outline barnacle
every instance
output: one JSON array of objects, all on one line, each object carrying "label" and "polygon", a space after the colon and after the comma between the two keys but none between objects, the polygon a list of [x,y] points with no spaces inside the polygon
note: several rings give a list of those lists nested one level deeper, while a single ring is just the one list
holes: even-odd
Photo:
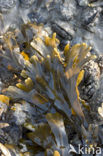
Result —
[{"label": "barnacle", "polygon": [[[25,42],[27,46],[23,51],[20,51],[20,43],[17,39],[16,33],[15,31],[13,35],[9,33],[8,37],[4,38],[5,42],[8,46],[9,50],[9,56],[6,54],[10,61],[11,59],[14,66],[16,63],[16,67],[19,67],[19,71],[21,71],[21,75],[19,72],[19,75],[23,77],[20,82],[15,85],[17,86],[9,86],[4,93],[6,96],[10,97],[11,101],[15,103],[15,101],[25,101],[34,107],[36,107],[38,111],[42,114],[46,121],[45,123],[35,125],[35,123],[32,127],[33,132],[27,134],[28,138],[32,140],[32,141],[40,146],[45,150],[47,155],[51,152],[53,156],[57,156],[62,155],[60,156],[68,155],[68,151],[70,147],[68,142],[67,135],[65,129],[64,119],[66,118],[68,121],[67,123],[72,125],[77,133],[79,132],[82,137],[81,130],[82,130],[81,125],[85,128],[87,128],[87,124],[80,101],[79,92],[78,87],[83,78],[84,74],[83,65],[91,59],[95,59],[95,56],[91,56],[87,57],[87,53],[92,49],[84,43],[75,45],[71,47],[68,43],[62,52],[58,49],[59,41],[56,37],[56,33],[54,33],[51,38],[41,25],[37,26],[38,25],[28,23],[28,24],[23,26],[21,33],[24,38]],[[29,39],[27,31],[29,29],[32,31],[33,35],[32,39]],[[26,124],[22,125],[30,130],[32,123]],[[74,116],[75,122],[71,117]],[[53,113],[51,108],[55,111]],[[60,115],[59,111],[63,113]]]}]

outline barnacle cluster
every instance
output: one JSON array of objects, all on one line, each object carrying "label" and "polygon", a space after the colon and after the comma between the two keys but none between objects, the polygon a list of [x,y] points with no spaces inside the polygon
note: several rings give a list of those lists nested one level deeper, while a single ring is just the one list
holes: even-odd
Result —
[{"label": "barnacle cluster", "polygon": [[[44,29],[42,25],[38,25],[29,23],[22,26],[21,30],[16,30],[13,32],[8,32],[3,36],[2,41],[4,47],[6,43],[5,53],[0,54],[7,59],[9,63],[7,63],[7,69],[13,72],[18,77],[17,82],[14,86],[10,86],[2,91],[2,95],[0,95],[0,99],[1,103],[6,103],[11,111],[16,112],[16,106],[20,103],[25,106],[25,103],[29,105],[34,109],[35,109],[38,120],[34,121],[30,119],[27,121],[22,122],[20,126],[25,130],[24,134],[19,141],[18,145],[6,145],[0,144],[1,151],[5,154],[5,150],[1,150],[5,147],[8,151],[8,155],[13,155],[9,153],[11,151],[15,153],[13,150],[17,148],[21,155],[25,155],[27,154],[31,156],[36,154],[41,155],[65,156],[72,155],[69,152],[71,140],[70,137],[70,130],[75,132],[78,136],[82,142],[90,144],[89,139],[93,134],[89,132],[91,125],[86,121],[84,113],[85,101],[80,99],[78,87],[83,78],[84,73],[83,66],[85,63],[92,59],[96,59],[94,55],[87,56],[87,53],[92,49],[84,43],[75,45],[71,47],[68,43],[62,52],[58,49],[59,41],[56,37],[56,32],[50,37],[48,32]],[[19,145],[25,145],[24,151],[20,150]],[[34,114],[35,117],[35,111]]]}]

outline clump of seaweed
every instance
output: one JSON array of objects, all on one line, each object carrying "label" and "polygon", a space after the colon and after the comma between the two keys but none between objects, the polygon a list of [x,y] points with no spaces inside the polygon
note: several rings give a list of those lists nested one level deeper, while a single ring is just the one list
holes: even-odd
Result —
[{"label": "clump of seaweed", "polygon": [[[44,122],[42,122],[35,124],[28,122],[21,125],[32,132],[26,132],[26,137],[32,141],[31,147],[33,147],[33,144],[36,144],[40,146],[45,150],[45,154],[49,156],[51,154],[54,156],[66,156],[71,154],[68,152],[70,148],[70,140],[68,140],[69,131],[67,134],[68,126],[72,128],[78,135],[81,140],[86,143],[89,142],[90,134],[87,129],[91,129],[87,122],[84,115],[83,108],[85,105],[85,101],[81,100],[79,95],[79,91],[78,87],[83,78],[84,74],[83,65],[90,60],[95,58],[95,56],[87,56],[87,55],[91,48],[84,43],[75,45],[71,47],[68,43],[65,47],[63,52],[58,49],[59,41],[56,37],[56,33],[53,33],[52,37],[49,37],[48,32],[44,30],[42,25],[38,26],[34,24],[29,23],[21,27],[21,31],[16,30],[14,33],[5,34],[4,39],[5,42],[8,46],[5,56],[11,61],[12,59],[12,68],[21,78],[20,82],[15,85],[17,86],[10,86],[2,93],[10,98],[10,102],[14,103],[24,101],[28,103],[37,109],[44,119]],[[39,146],[38,151],[41,156],[41,152]],[[23,138],[25,143],[26,138]],[[31,152],[32,150],[28,151]],[[84,103],[84,105],[81,104]]]}]

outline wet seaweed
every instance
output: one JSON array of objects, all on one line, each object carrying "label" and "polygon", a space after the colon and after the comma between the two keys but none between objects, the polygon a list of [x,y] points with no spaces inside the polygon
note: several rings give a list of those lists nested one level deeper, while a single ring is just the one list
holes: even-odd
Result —
[{"label": "wet seaweed", "polygon": [[[29,23],[22,26],[21,31],[16,31],[13,33],[5,34],[4,38],[4,42],[6,43],[8,48],[5,54],[10,61],[12,60],[12,67],[19,69],[20,76],[22,77],[21,81],[14,86],[9,86],[7,89],[3,90],[3,94],[0,98],[2,102],[9,104],[9,98],[11,103],[19,102],[24,101],[28,103],[34,107],[41,114],[45,121],[35,124],[28,122],[23,125],[22,126],[32,132],[26,132],[26,137],[33,142],[32,143],[42,147],[45,152],[45,155],[64,156],[71,155],[68,152],[70,148],[70,141],[67,136],[66,127],[71,126],[85,144],[93,139],[90,139],[92,135],[89,131],[90,131],[90,126],[87,122],[84,113],[85,102],[80,98],[79,91],[78,87],[84,76],[84,72],[83,68],[84,64],[92,59],[96,59],[94,55],[88,56],[87,55],[91,48],[84,43],[75,45],[71,47],[68,43],[62,52],[58,49],[59,41],[56,37],[56,32],[50,37],[47,32],[42,25],[38,25]],[[21,43],[26,45],[23,50],[24,51],[20,51]],[[20,43],[20,35],[24,39]],[[38,147],[39,156],[41,152]],[[27,140],[24,137],[23,140]],[[32,31],[32,36],[30,35]],[[33,148],[33,145],[30,146]],[[84,103],[84,105],[81,104]]]}]

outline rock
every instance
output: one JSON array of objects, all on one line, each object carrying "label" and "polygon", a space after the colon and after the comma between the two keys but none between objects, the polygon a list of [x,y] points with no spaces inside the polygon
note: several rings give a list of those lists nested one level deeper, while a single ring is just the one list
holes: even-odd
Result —
[{"label": "rock", "polygon": [[101,75],[103,72],[103,55],[101,55],[97,58],[96,62],[97,60],[98,65],[100,68]]},{"label": "rock", "polygon": [[92,8],[86,8],[85,10],[84,8],[81,19],[82,20],[82,24],[86,26],[87,25],[91,23],[93,23],[97,16],[98,11],[96,10],[98,9]]},{"label": "rock", "polygon": [[14,123],[14,121],[16,125],[22,125],[26,122],[28,121],[33,122],[34,122],[35,117],[36,115],[36,111],[34,107],[33,109],[32,105],[31,107],[29,103],[25,102],[21,103],[23,104],[17,103],[16,103],[11,107],[11,111],[9,112],[8,113],[8,119],[10,123]]},{"label": "rock", "polygon": [[7,106],[5,103],[0,102],[0,118],[1,118],[3,113],[6,113],[8,107]]},{"label": "rock", "polygon": [[46,20],[45,17],[41,17],[43,16],[36,12],[30,12],[28,15],[29,18],[31,22],[36,22],[38,24],[43,23],[44,25]]},{"label": "rock", "polygon": [[31,7],[35,0],[20,0],[20,5],[25,8],[27,8]]},{"label": "rock", "polygon": [[93,61],[88,62],[84,67],[85,71],[85,73],[84,78],[81,84],[81,86],[80,90],[82,97],[81,95],[82,99],[83,99],[87,101],[90,101],[95,93],[96,93],[96,89],[97,91],[99,87],[100,75],[100,69],[97,63]]},{"label": "rock", "polygon": [[5,13],[11,10],[16,4],[16,0],[4,0],[6,1],[0,0],[0,12]]},{"label": "rock", "polygon": [[79,5],[82,6],[87,6],[88,4],[88,0],[77,0]]}]

